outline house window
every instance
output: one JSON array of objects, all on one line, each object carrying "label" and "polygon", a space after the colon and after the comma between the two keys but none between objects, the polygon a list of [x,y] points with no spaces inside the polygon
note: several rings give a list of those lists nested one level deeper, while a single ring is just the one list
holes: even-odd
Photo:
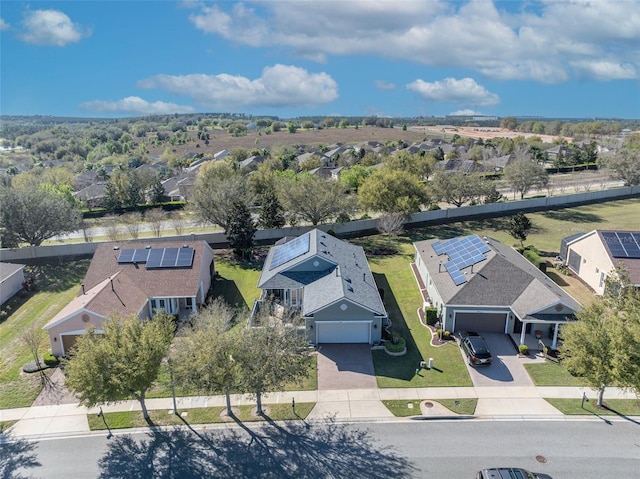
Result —
[{"label": "house window", "polygon": [[189,297],[187,297],[186,299],[185,297],[185,302],[186,308],[191,309],[192,309],[193,305],[193,298]]},{"label": "house window", "polygon": [[299,290],[295,289],[290,291],[290,306],[294,307],[298,305],[299,297]]},{"label": "house window", "polygon": [[604,272],[602,272],[600,276],[599,287],[600,288],[602,288],[604,284],[605,280],[606,277]]}]

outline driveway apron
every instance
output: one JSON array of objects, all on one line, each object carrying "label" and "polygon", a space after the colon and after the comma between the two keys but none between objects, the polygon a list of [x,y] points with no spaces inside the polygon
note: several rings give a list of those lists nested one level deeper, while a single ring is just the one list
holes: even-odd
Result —
[{"label": "driveway apron", "polygon": [[318,390],[373,389],[377,388],[370,345],[366,344],[323,344],[318,347]]},{"label": "driveway apron", "polygon": [[533,387],[534,385],[523,365],[528,360],[519,358],[512,343],[506,335],[498,333],[481,333],[485,340],[493,356],[493,363],[487,366],[471,366],[467,365],[474,387]]}]

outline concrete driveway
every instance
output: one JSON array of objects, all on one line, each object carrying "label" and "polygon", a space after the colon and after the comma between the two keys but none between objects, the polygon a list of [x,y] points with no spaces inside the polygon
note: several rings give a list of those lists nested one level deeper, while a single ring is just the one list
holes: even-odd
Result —
[{"label": "concrete driveway", "polygon": [[[519,358],[513,345],[507,335],[499,333],[480,333],[484,338],[493,356],[493,361],[491,365],[487,366],[473,366],[467,365],[474,387],[533,387],[534,385],[525,369],[523,363],[531,361],[526,358]],[[466,361],[466,357],[461,349],[461,353]]]},{"label": "concrete driveway", "polygon": [[377,388],[370,345],[366,344],[321,344],[318,348],[317,364],[318,368],[318,390],[371,389]]}]

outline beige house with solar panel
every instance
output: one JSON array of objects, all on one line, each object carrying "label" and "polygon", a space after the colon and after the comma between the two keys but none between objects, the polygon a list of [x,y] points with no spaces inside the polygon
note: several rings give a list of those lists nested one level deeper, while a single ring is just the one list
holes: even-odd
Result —
[{"label": "beige house with solar panel", "polygon": [[473,235],[465,237],[442,240],[433,239],[414,243],[415,253],[414,269],[424,288],[425,305],[436,307],[443,329],[454,332],[461,331],[494,332],[515,335],[523,345],[526,335],[541,331],[546,339],[550,339],[552,348],[556,349],[559,326],[575,319],[575,313],[582,307],[579,303],[513,248],[494,239]]},{"label": "beige house with solar panel", "polygon": [[565,265],[598,294],[604,294],[606,285],[606,279],[615,272],[615,268],[622,267],[628,271],[630,282],[640,288],[640,231],[613,231],[595,230],[588,233],[581,233],[562,239],[560,255]]},{"label": "beige house with solar panel", "polygon": [[199,305],[204,303],[214,274],[214,251],[205,241],[185,242],[165,242],[146,242],[100,243],[95,253],[77,297],[61,310],[44,328],[49,336],[52,353],[57,356],[66,356],[73,347],[78,336],[86,333],[90,327],[101,334],[103,322],[114,317],[135,315],[141,319],[152,317],[155,312],[161,310],[181,318],[195,311]]}]

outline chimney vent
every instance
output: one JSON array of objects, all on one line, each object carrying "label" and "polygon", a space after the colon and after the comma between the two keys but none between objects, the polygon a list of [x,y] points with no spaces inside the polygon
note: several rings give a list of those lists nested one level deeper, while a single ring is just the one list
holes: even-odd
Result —
[{"label": "chimney vent", "polygon": [[84,283],[81,285],[82,289],[82,294],[84,295],[86,294],[85,290],[85,286]]}]

